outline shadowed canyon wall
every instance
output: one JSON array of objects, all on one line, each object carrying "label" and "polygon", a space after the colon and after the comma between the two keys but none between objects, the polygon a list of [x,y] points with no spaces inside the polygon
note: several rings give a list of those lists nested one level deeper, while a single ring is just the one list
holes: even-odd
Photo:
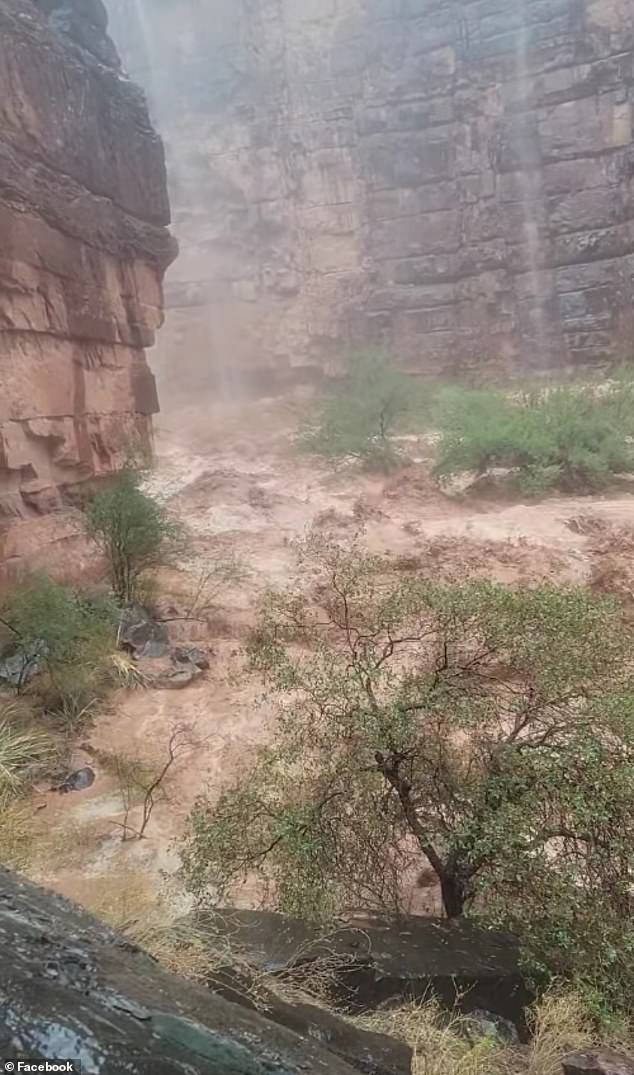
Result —
[{"label": "shadowed canyon wall", "polygon": [[59,509],[80,481],[109,472],[121,462],[132,441],[150,442],[151,416],[158,408],[155,384],[144,354],[162,320],[162,275],[175,254],[175,244],[167,229],[169,210],[162,143],[151,126],[142,92],[121,74],[118,56],[106,32],[107,12],[99,0],[0,0],[0,519],[4,558],[20,554],[20,522]]},{"label": "shadowed canyon wall", "polygon": [[156,122],[167,143],[172,203],[182,254],[168,277],[167,302],[170,312],[156,361],[173,400],[180,391],[240,379],[240,369],[275,370],[282,376],[309,375],[341,351],[342,341],[374,340],[393,349],[409,366],[448,371],[485,365],[503,371],[624,359],[631,352],[634,261],[633,2],[623,0],[109,0],[114,34],[131,74],[148,90]]}]

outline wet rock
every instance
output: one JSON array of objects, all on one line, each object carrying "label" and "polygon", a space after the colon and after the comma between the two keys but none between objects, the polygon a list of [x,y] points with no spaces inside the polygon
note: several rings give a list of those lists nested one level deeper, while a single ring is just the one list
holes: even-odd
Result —
[{"label": "wet rock", "polygon": [[210,666],[209,653],[201,648],[194,646],[181,645],[173,648],[169,653],[176,665],[185,665],[192,664],[199,669],[204,670],[208,670]]},{"label": "wet rock", "polygon": [[510,1022],[522,1038],[526,1033],[524,1010],[533,998],[524,983],[519,968],[519,949],[512,936],[482,929],[470,923],[406,916],[397,921],[381,916],[358,916],[325,935],[299,922],[271,912],[229,910],[207,918],[211,937],[224,930],[245,953],[248,963],[274,974],[287,974],[289,965],[305,967],[326,957],[334,972],[333,1001],[351,1012],[394,1006],[433,994],[450,1010],[457,1006],[466,1014],[481,1011]]},{"label": "wet rock", "polygon": [[130,650],[137,658],[160,658],[169,653],[169,634],[165,625],[152,620],[148,613],[143,608],[132,608],[124,610],[121,616],[119,635],[119,642]]},{"label": "wet rock", "polygon": [[383,1034],[362,1030],[326,1009],[304,1001],[295,1000],[291,1003],[265,989],[243,970],[239,973],[229,968],[223,971],[216,971],[208,984],[212,991],[252,1010],[258,1010],[268,1018],[305,1037],[320,1042],[354,1068],[366,1075],[411,1075],[412,1051],[404,1042]]},{"label": "wet rock", "polygon": [[37,1059],[80,1058],[84,1074],[124,1072],[128,1075],[189,1075],[203,1071],[208,1075],[355,1075],[355,1069],[313,1038],[301,1037],[260,1015],[210,993],[205,987],[172,976],[141,950],[69,902],[0,867],[0,1056],[20,1052]]},{"label": "wet rock", "polygon": [[43,662],[49,650],[47,643],[43,640],[37,640],[28,646],[22,647],[11,646],[0,659],[0,680],[14,688],[19,688],[25,685],[41,670]]},{"label": "wet rock", "polygon": [[634,1057],[619,1051],[605,1048],[575,1052],[568,1055],[563,1059],[562,1064],[564,1075],[634,1075]]},{"label": "wet rock", "polygon": [[492,1039],[502,1044],[517,1044],[519,1040],[519,1034],[514,1023],[492,1012],[479,1009],[475,1009],[469,1013],[466,1022],[466,1030],[470,1039],[487,1038]]},{"label": "wet rock", "polygon": [[95,772],[91,767],[87,766],[79,769],[68,775],[63,782],[52,789],[64,793],[68,793],[74,791],[81,791],[91,787],[95,780]]},{"label": "wet rock", "polygon": [[152,678],[151,684],[154,688],[159,689],[178,690],[186,687],[202,676],[202,669],[189,662],[186,666],[179,666],[161,673]]}]

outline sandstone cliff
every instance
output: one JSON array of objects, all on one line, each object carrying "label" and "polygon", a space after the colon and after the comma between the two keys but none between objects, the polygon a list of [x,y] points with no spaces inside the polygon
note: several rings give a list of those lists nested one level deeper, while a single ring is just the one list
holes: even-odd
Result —
[{"label": "sandstone cliff", "polygon": [[631,356],[634,261],[634,6],[630,0],[300,0],[217,0],[212,18],[207,4],[194,1],[109,0],[114,33],[128,66],[147,88],[167,146],[173,209],[182,253],[168,280],[167,302],[171,312],[160,345],[166,357],[178,345],[189,377],[235,376],[235,367],[307,372],[337,354],[342,340],[382,340],[414,368],[490,367],[505,371],[566,363],[589,364]]},{"label": "sandstone cliff", "polygon": [[[81,480],[108,472],[120,462],[132,439],[149,442],[152,413],[158,409],[154,379],[143,355],[162,319],[162,277],[176,250],[167,229],[169,214],[162,143],[151,127],[142,93],[121,73],[116,51],[106,32],[106,12],[100,0],[0,0],[0,522],[56,509]],[[8,557],[23,550],[9,545],[3,550]]]}]

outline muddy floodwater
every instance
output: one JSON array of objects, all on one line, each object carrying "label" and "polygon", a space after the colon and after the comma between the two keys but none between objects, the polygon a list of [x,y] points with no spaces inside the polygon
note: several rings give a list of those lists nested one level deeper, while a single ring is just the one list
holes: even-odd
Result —
[{"label": "muddy floodwater", "polygon": [[[598,589],[611,588],[629,599],[634,585],[634,498],[624,493],[599,497],[551,497],[540,501],[496,499],[489,493],[447,496],[437,489],[430,476],[429,445],[410,437],[403,445],[412,461],[389,477],[365,474],[352,466],[334,470],[297,453],[292,442],[297,423],[296,405],[279,401],[178,418],[178,436],[167,422],[156,434],[157,466],[151,480],[152,489],[166,497],[191,531],[191,552],[186,563],[162,571],[155,598],[176,640],[211,648],[210,670],[183,690],[119,689],[75,753],[74,768],[90,764],[100,749],[160,762],[173,726],[185,722],[195,729],[197,746],[178,759],[143,840],[121,841],[122,802],[116,779],[98,770],[94,784],[76,795],[43,792],[37,801],[39,819],[59,848],[57,862],[49,856],[40,874],[50,886],[89,904],[102,879],[120,871],[141,870],[148,884],[157,885],[178,866],[176,843],[193,800],[204,791],[215,794],[249,763],[250,751],[267,737],[271,715],[261,700],[261,685],[245,673],[243,647],[260,597],[268,587],[300,581],[292,542],[314,528],[346,541],[357,533],[368,548],[402,557],[403,567],[447,578],[479,577],[520,584],[585,582]],[[213,580],[214,564],[239,564],[239,578]],[[434,894],[429,892],[417,905],[416,910],[436,910]],[[246,886],[239,902],[249,904],[255,896]]]}]

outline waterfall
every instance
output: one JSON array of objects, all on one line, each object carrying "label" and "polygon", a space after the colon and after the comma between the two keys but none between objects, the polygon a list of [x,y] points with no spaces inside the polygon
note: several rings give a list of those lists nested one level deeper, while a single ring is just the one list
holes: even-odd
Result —
[{"label": "waterfall", "polygon": [[[536,353],[530,356],[530,364],[544,366],[548,364],[547,357],[550,347],[549,332],[545,314],[545,308],[549,286],[549,282],[543,268],[542,244],[540,233],[541,186],[539,172],[539,156],[524,123],[522,123],[519,151],[519,179],[523,234],[528,266],[530,311],[527,320],[531,326],[531,343]],[[530,0],[517,0],[520,14],[520,24],[516,34],[515,61],[515,75],[517,86],[517,98],[520,106],[526,106],[531,99],[532,87],[529,64],[529,36],[527,10]]]}]

